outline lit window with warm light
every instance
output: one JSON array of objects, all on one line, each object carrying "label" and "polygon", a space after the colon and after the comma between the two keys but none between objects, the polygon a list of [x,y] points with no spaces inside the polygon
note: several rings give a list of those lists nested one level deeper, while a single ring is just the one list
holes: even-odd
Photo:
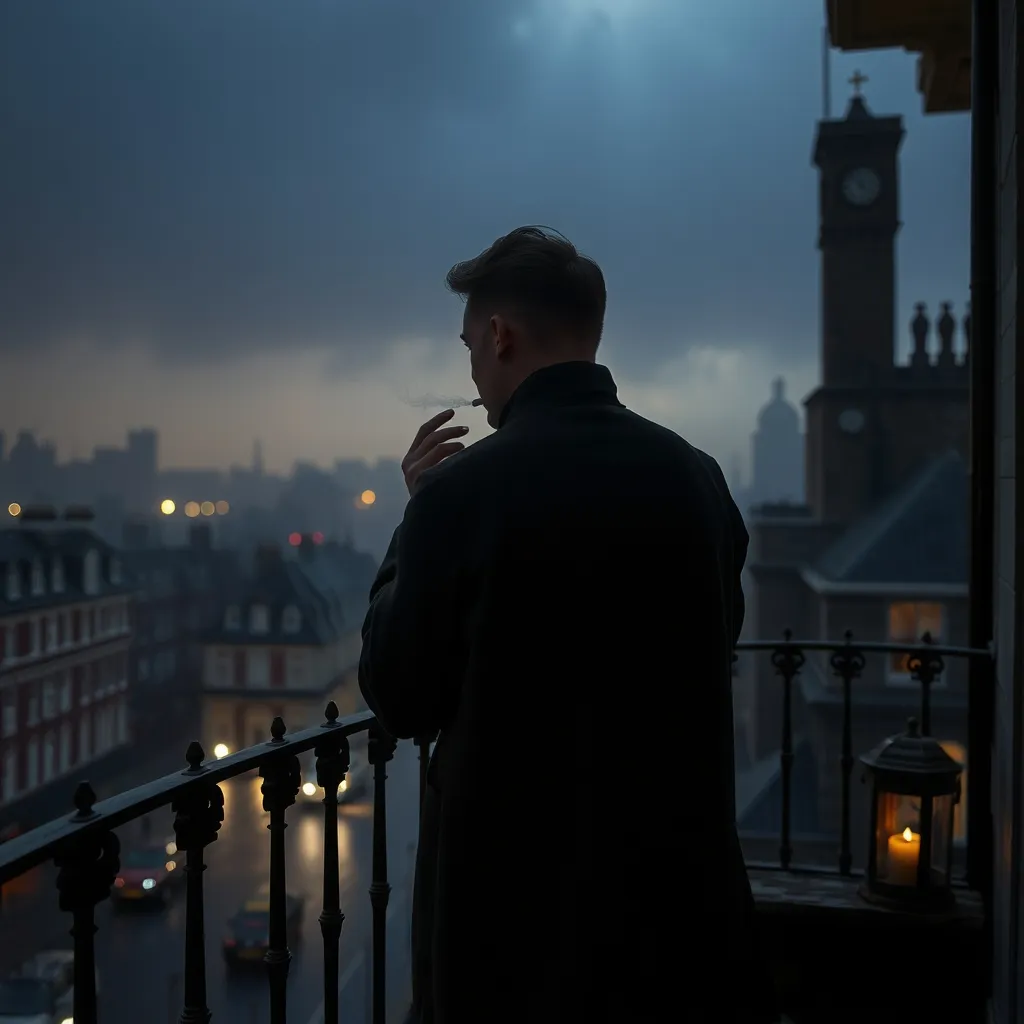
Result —
[{"label": "lit window with warm light", "polygon": [[228,502],[224,500],[221,500],[215,503],[215,510],[217,515],[226,515],[230,510],[230,506]]},{"label": "lit window with warm light", "polygon": [[19,516],[22,511],[22,506],[17,502],[11,502],[8,506],[8,512],[10,516],[15,517]]},{"label": "lit window with warm light", "polygon": [[215,504],[210,501],[203,501],[200,506],[200,511],[203,516],[211,516],[215,514]]},{"label": "lit window with warm light", "polygon": [[200,515],[200,506],[198,502],[190,501],[184,505],[184,512],[187,517],[194,518]]},{"label": "lit window with warm light", "polygon": [[161,501],[160,506],[161,513],[168,516],[173,514],[176,510],[176,504],[172,499],[168,498]]}]

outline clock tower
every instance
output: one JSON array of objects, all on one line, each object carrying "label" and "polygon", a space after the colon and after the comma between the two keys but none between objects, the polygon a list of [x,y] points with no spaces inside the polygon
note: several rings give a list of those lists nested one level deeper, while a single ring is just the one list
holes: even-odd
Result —
[{"label": "clock tower", "polygon": [[821,335],[822,381],[823,386],[865,386],[892,370],[895,351],[895,239],[900,226],[898,153],[904,134],[901,117],[874,117],[869,111],[858,89],[866,79],[857,72],[851,80],[856,90],[844,119],[820,121],[812,159],[819,172],[819,249],[821,253]]},{"label": "clock tower", "polygon": [[887,434],[879,406],[880,394],[896,377],[895,350],[896,284],[895,241],[900,225],[898,155],[904,134],[902,117],[874,117],[859,91],[866,79],[857,72],[850,81],[855,89],[844,118],[819,121],[812,159],[819,172],[819,205],[821,386],[806,399],[806,499],[816,517],[835,523],[849,522],[882,497],[886,487]]}]

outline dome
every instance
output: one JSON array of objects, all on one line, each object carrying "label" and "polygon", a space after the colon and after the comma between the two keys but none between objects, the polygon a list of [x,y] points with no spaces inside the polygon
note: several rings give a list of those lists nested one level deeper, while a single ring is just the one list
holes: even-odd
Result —
[{"label": "dome", "polygon": [[800,419],[798,411],[785,397],[785,378],[779,377],[772,382],[772,399],[763,406],[758,415],[758,430],[774,433],[785,432],[798,433],[800,429]]}]

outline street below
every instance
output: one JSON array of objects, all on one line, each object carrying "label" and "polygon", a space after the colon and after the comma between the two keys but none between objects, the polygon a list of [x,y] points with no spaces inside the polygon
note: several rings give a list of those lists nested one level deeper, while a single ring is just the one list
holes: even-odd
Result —
[{"label": "street below", "polygon": [[[215,1021],[264,1024],[269,1020],[269,991],[265,967],[260,963],[247,970],[228,970],[220,947],[228,920],[269,880],[270,850],[269,816],[262,810],[259,778],[252,774],[224,783],[225,819],[216,842],[207,849],[204,879],[208,1002]],[[100,1019],[106,1024],[173,1024],[180,1015],[183,999],[185,901],[183,884],[165,909],[103,902],[97,909],[97,949]],[[372,863],[372,784],[339,811],[338,837],[342,910],[345,915],[341,941],[341,1020],[361,1024],[369,1021],[372,918],[369,897]],[[301,1024],[317,1024],[323,998],[323,944],[318,918],[322,905],[324,806],[317,802],[295,805],[287,811],[287,889],[305,900],[300,939],[293,944],[289,981],[289,1020]],[[410,743],[401,743],[388,767],[388,872],[392,888],[388,924],[388,1021],[401,1021],[409,1001],[409,944],[412,877],[418,821],[417,749]],[[58,910],[54,868],[50,866],[33,871],[31,881],[6,896],[0,915],[0,970],[9,970],[39,950],[70,947],[70,916]],[[170,808],[149,815],[151,839],[174,838]],[[142,831],[138,822],[119,830],[123,852],[138,844]]]}]

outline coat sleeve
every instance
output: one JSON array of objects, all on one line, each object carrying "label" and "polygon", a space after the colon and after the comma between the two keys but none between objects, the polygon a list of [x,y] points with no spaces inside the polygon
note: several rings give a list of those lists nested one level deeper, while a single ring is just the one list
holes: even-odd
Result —
[{"label": "coat sleeve", "polygon": [[369,607],[362,630],[359,683],[362,694],[384,728],[397,739],[434,735],[454,715],[465,656],[461,641],[464,631],[465,592],[463,586],[466,536],[457,527],[465,518],[449,499],[447,481],[435,478],[424,484],[408,504],[402,524],[397,529],[371,589]]}]

